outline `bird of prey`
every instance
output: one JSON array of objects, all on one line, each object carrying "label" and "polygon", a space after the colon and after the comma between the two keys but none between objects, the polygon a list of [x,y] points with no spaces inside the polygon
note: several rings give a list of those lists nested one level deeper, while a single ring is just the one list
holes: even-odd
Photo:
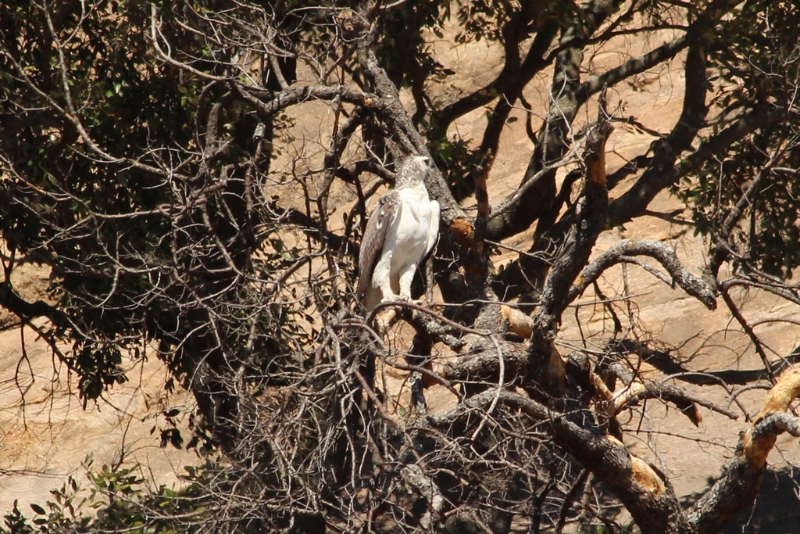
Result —
[{"label": "bird of prey", "polygon": [[434,169],[432,161],[426,157],[413,155],[404,158],[400,164],[395,189],[381,197],[367,223],[359,255],[359,278],[356,295],[369,313],[381,302],[411,299],[410,290],[415,271],[433,248],[438,235],[440,207],[437,201],[430,199],[424,182],[425,176]]}]

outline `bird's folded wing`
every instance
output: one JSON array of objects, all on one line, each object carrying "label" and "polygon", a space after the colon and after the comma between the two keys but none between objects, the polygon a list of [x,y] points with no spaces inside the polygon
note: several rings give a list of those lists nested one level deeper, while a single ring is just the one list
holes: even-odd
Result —
[{"label": "bird's folded wing", "polygon": [[381,198],[369,218],[362,241],[359,257],[359,279],[356,293],[358,300],[362,301],[372,280],[373,271],[382,254],[384,243],[389,229],[392,225],[399,210],[400,200],[399,195],[396,190],[388,193]]}]

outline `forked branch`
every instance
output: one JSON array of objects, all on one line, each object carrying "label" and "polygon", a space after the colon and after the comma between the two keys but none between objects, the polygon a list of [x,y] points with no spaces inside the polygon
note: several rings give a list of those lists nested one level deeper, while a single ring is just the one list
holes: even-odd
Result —
[{"label": "forked branch", "polygon": [[767,458],[780,434],[787,432],[794,436],[800,437],[800,419],[786,412],[794,400],[800,396],[800,369],[794,368],[783,373],[770,391],[762,409],[741,438],[734,457],[725,468],[721,477],[689,511],[689,521],[697,532],[708,534],[720,532],[733,516],[750,504],[758,494],[767,464]]},{"label": "forked branch", "polygon": [[665,244],[657,241],[643,240],[624,240],[615,244],[584,268],[569,291],[568,298],[570,302],[582,294],[585,289],[598,279],[602,273],[612,266],[626,261],[629,256],[648,256],[654,258],[667,270],[673,281],[687,293],[701,301],[709,309],[713,311],[716,307],[716,291],[706,282],[690,273],[680,262],[672,249]]}]

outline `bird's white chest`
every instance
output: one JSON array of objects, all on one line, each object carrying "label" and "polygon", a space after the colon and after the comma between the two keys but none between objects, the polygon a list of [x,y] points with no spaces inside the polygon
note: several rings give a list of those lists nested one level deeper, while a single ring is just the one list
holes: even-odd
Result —
[{"label": "bird's white chest", "polygon": [[400,208],[395,221],[395,239],[392,266],[397,267],[419,262],[426,252],[429,230],[432,222],[433,212],[430,199],[423,183],[418,186],[399,191],[400,199]]}]

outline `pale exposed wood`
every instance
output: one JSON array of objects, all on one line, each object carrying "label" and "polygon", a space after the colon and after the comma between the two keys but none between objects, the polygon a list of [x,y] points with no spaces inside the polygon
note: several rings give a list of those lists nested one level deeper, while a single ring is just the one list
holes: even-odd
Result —
[{"label": "pale exposed wood", "polygon": [[[800,396],[800,369],[794,368],[783,373],[769,393],[762,409],[756,417],[743,438],[744,452],[745,457],[751,465],[758,467],[764,466],[771,451],[777,439],[778,432],[774,431],[764,432],[759,432],[759,424],[763,422],[769,414],[785,413],[793,401]],[[781,431],[787,429],[781,427]]]}]

